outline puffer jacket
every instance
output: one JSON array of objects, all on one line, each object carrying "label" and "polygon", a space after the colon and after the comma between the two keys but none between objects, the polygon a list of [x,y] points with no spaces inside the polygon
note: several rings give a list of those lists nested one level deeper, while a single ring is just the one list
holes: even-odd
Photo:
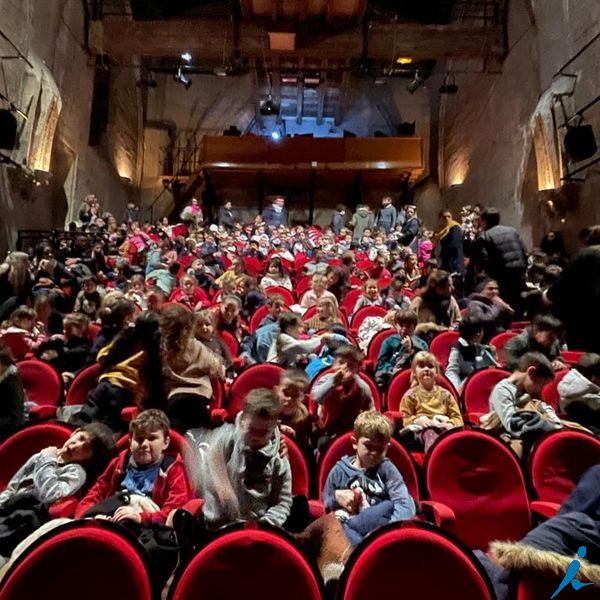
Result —
[{"label": "puffer jacket", "polygon": [[514,269],[526,269],[527,263],[527,253],[522,240],[516,229],[503,225],[497,225],[482,233],[477,242],[477,257],[479,264],[489,277],[496,278]]}]

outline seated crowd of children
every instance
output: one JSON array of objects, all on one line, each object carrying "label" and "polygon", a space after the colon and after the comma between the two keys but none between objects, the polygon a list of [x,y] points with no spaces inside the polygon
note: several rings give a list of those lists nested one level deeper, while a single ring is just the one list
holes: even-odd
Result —
[{"label": "seated crowd of children", "polygon": [[[418,508],[398,470],[386,455],[392,437],[413,453],[427,453],[441,435],[466,423],[458,398],[471,376],[492,366],[511,370],[491,391],[488,413],[474,424],[506,439],[522,455],[542,433],[572,426],[600,435],[600,355],[586,353],[573,369],[562,356],[562,323],[544,310],[500,349],[493,346],[494,336],[508,329],[515,309],[499,298],[497,282],[484,278],[468,298],[456,292],[454,275],[438,268],[434,258],[419,262],[414,253],[384,235],[364,232],[356,254],[344,245],[349,234],[326,231],[314,238],[302,228],[269,230],[259,223],[230,231],[197,228],[187,240],[132,224],[123,232],[108,232],[88,250],[79,246],[59,249],[64,264],[53,257],[54,248],[44,243],[26,269],[32,283],[23,303],[13,308],[0,329],[0,441],[30,422],[28,398],[19,378],[19,360],[31,358],[46,362],[61,374],[66,387],[87,367],[98,364],[98,378],[83,404],[60,406],[57,417],[73,426],[73,434],[61,448],[45,448],[25,461],[0,496],[0,555],[7,561],[15,547],[50,518],[50,505],[69,496],[79,499],[73,518],[105,518],[129,528],[142,540],[165,529],[190,526],[179,510],[189,508],[202,535],[238,521],[257,521],[298,532],[309,526],[308,504],[293,496],[287,443],[296,443],[309,465],[314,466],[334,441],[351,431],[353,454],[338,461],[327,477],[322,497],[326,510],[334,515],[351,549],[383,524],[414,518]],[[279,382],[272,390],[253,386],[233,422],[221,424],[215,418],[216,389],[230,389],[241,371],[261,362],[282,366]],[[561,372],[558,407],[542,402],[542,388]],[[447,356],[430,352],[437,334],[457,332]],[[169,557],[154,555],[157,581],[164,584],[174,566]],[[409,382],[399,398],[386,397],[391,384],[410,372]],[[181,457],[173,438],[182,433],[195,451],[193,457]],[[130,443],[115,456],[115,441],[128,431]],[[366,359],[375,340],[380,342],[369,371]],[[188,507],[195,498],[203,499],[201,512]],[[394,400],[400,414],[383,416]],[[110,267],[108,257],[119,248],[118,257]],[[146,254],[133,247],[140,239]]]}]

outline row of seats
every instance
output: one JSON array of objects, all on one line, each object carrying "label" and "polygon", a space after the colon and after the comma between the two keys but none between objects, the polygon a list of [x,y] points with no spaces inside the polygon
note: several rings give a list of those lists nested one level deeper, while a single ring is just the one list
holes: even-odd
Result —
[{"label": "row of seats", "polygon": [[[89,600],[154,600],[158,597],[149,575],[149,558],[142,546],[121,527],[109,522],[92,520],[69,523],[54,529],[37,540],[32,548],[14,563],[0,584],[0,597],[4,600],[44,597],[77,600],[83,595]],[[489,578],[473,554],[451,536],[428,524],[409,522],[385,527],[370,536],[353,552],[345,566],[336,594],[337,600],[371,600],[375,594],[381,598],[419,598],[423,600],[495,600],[495,595]],[[325,586],[318,571],[297,543],[283,532],[262,526],[235,526],[223,532],[201,549],[191,561],[177,572],[169,592],[169,600],[237,600],[244,597],[259,597],[263,600],[320,600],[326,597]],[[528,573],[520,580],[518,594],[519,600],[537,600],[550,597],[560,577]],[[597,597],[597,590],[587,587],[574,596],[569,588],[563,595],[564,599],[590,600]],[[64,573],[67,566],[68,576],[57,578],[56,573]]]},{"label": "row of seats", "polygon": [[[600,441],[585,432],[562,430],[548,434],[538,441],[529,456],[525,474],[517,457],[505,443],[482,430],[459,428],[445,433],[433,445],[426,457],[422,477],[410,454],[395,440],[391,441],[388,456],[402,474],[410,493],[421,505],[427,517],[455,534],[470,547],[484,549],[493,539],[520,539],[532,526],[532,512],[548,517],[553,516],[586,469],[600,462]],[[5,488],[11,477],[30,455],[49,445],[61,446],[73,430],[68,425],[50,422],[30,426],[13,435],[0,446],[0,491]],[[311,516],[317,517],[323,514],[322,493],[328,474],[339,459],[352,452],[351,432],[334,441],[321,458],[317,467],[318,497],[310,500]],[[292,473],[292,494],[310,497],[311,470],[303,453],[293,440],[286,437]],[[190,482],[195,487],[198,474],[194,452],[183,436],[171,432],[171,449],[183,455]],[[52,516],[72,517],[78,498],[69,498],[52,507]],[[116,445],[119,450],[128,446],[125,435]]]}]

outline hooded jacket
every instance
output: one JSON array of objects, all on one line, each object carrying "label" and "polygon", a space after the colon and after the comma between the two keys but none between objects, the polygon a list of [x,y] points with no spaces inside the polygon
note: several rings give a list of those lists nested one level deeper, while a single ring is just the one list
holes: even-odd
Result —
[{"label": "hooded jacket", "polygon": [[213,529],[242,520],[260,520],[275,526],[282,526],[289,516],[292,504],[291,481],[291,471],[288,457],[281,458],[279,454],[280,444],[280,435],[277,427],[270,441],[257,451],[246,446],[241,427],[242,412],[237,416],[235,424],[226,424],[210,432],[190,431],[187,435],[198,450],[200,471],[198,495],[206,500],[203,507],[204,517],[209,527]]},{"label": "hooded jacket", "polygon": [[399,471],[391,461],[386,458],[375,467],[365,470],[353,465],[355,457],[345,456],[333,467],[327,478],[323,494],[324,504],[327,510],[339,508],[335,499],[335,491],[345,489],[360,489],[364,494],[364,498],[369,506],[373,506],[390,499],[395,507],[389,522],[413,519],[416,512],[415,503],[408,490]]},{"label": "hooded jacket", "polygon": [[564,411],[573,402],[580,402],[585,404],[594,411],[600,411],[600,386],[593,383],[585,377],[576,369],[571,369],[563,378],[557,387],[560,398],[560,408]]},{"label": "hooded jacket", "polygon": [[361,239],[366,228],[372,229],[374,222],[373,215],[369,211],[368,207],[361,206],[352,217],[351,224],[354,228],[352,239],[354,243],[358,243]]}]

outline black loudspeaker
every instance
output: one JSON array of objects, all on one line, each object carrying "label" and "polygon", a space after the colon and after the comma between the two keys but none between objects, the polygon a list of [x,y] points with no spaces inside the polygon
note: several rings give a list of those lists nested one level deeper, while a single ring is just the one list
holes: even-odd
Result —
[{"label": "black loudspeaker", "polygon": [[11,150],[15,149],[17,140],[17,121],[15,116],[10,110],[0,110],[0,148],[3,149]]},{"label": "black loudspeaker", "polygon": [[564,138],[565,151],[572,161],[579,162],[592,157],[598,150],[593,130],[591,125],[581,125],[569,128]]}]

